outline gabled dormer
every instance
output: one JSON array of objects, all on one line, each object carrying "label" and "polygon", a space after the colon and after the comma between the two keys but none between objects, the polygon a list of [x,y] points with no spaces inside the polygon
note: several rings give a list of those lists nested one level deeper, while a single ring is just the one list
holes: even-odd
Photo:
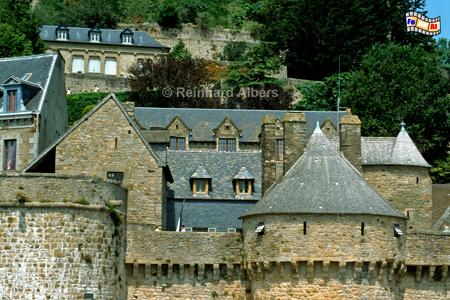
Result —
[{"label": "gabled dormer", "polygon": [[88,31],[88,37],[90,42],[96,43],[100,43],[102,39],[101,38],[101,30],[95,27],[94,27]]},{"label": "gabled dormer", "polygon": [[169,148],[172,150],[189,150],[189,137],[191,130],[187,126],[177,115],[169,124],[166,128],[168,132],[169,136]]},{"label": "gabled dormer", "polygon": [[326,118],[322,123],[320,127],[321,127],[321,129],[328,139],[330,139],[337,136],[337,131],[335,127],[329,118]]},{"label": "gabled dormer", "polygon": [[225,117],[225,119],[220,123],[218,127],[213,130],[217,143],[217,151],[223,151],[228,152],[237,151],[239,148],[239,142],[240,132],[239,128],[235,125],[229,117]]},{"label": "gabled dormer", "polygon": [[2,102],[2,106],[0,110],[1,113],[14,113],[25,110],[22,100],[22,85],[20,79],[11,75],[7,80],[2,83],[3,93]]},{"label": "gabled dormer", "polygon": [[[26,105],[37,95],[42,88],[37,84],[36,84],[22,80],[14,76],[9,76],[1,85],[1,92],[2,96],[1,98],[0,113],[14,113],[27,111]],[[26,74],[29,77],[33,75]]]},{"label": "gabled dormer", "polygon": [[130,45],[134,43],[134,41],[133,37],[134,33],[128,28],[127,28],[120,33],[121,43],[126,45]]},{"label": "gabled dormer", "polygon": [[56,39],[59,41],[65,41],[69,40],[69,29],[65,26],[61,24],[55,30]]}]

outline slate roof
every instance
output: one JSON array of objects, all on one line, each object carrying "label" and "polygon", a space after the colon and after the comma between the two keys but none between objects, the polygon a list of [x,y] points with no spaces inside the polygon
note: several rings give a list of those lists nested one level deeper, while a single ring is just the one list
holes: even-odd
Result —
[{"label": "slate roof", "polygon": [[403,126],[397,137],[362,137],[361,141],[362,161],[363,165],[407,165],[414,166],[431,167],[423,157],[412,140]]},{"label": "slate roof", "polygon": [[332,146],[318,125],[308,141],[305,152],[280,181],[269,189],[263,198],[242,217],[259,214],[290,213],[335,214],[363,214],[393,216],[404,218],[402,214],[394,209],[373,190],[354,167],[342,156]]},{"label": "slate roof", "polygon": [[[142,47],[155,48],[170,49],[158,42],[153,38],[146,32],[140,31],[133,31],[133,44],[129,45],[122,43],[120,35],[123,30],[109,29],[101,29],[101,42],[97,44],[118,45],[128,47]],[[59,26],[47,25],[43,25],[40,32],[40,38],[45,41],[59,42],[64,43],[90,43],[88,33],[91,28],[71,27],[67,27],[69,30],[69,37],[67,41],[57,40],[56,33],[55,29]]]},{"label": "slate roof", "polygon": [[[241,135],[240,142],[259,142],[259,135],[261,131],[262,120],[265,115],[272,115],[282,120],[287,111],[281,110],[252,110],[230,109],[204,109],[182,108],[163,108],[135,107],[135,117],[139,125],[145,129],[166,128],[174,118],[178,116],[191,130],[192,136],[190,136],[190,141],[215,141],[214,131],[223,121],[227,116],[241,131]],[[307,135],[312,134],[317,120],[321,123],[328,118],[336,128],[336,112],[321,112],[319,111],[315,112],[305,111],[307,122]],[[348,112],[340,112],[341,117]]]},{"label": "slate roof", "polygon": [[444,212],[442,215],[436,222],[433,226],[433,229],[440,232],[447,234],[450,234],[450,207],[448,207]]},{"label": "slate roof", "polygon": [[241,179],[254,179],[254,176],[248,171],[246,167],[243,166],[239,171],[239,172],[232,178],[236,180]]},{"label": "slate roof", "polygon": [[[167,162],[171,169],[174,183],[169,184],[169,189],[168,198],[177,199],[205,199],[205,201],[214,200],[237,200],[241,199],[252,200],[259,200],[261,197],[261,151],[219,152],[214,150],[208,151],[179,151],[167,150]],[[254,192],[250,195],[243,195],[236,196],[233,186],[233,178],[240,170],[244,166],[250,173],[254,175]],[[204,166],[203,167],[211,177],[211,184],[208,195],[193,195],[191,190],[190,181],[192,175],[200,166]]]},{"label": "slate roof", "polygon": [[[37,93],[25,104],[26,110],[39,112],[45,97],[50,77],[53,71],[54,64],[59,54],[45,54],[43,55],[36,55],[19,57],[5,58],[0,58],[0,82],[3,83],[10,77],[17,78],[21,83],[30,85],[35,89],[37,89]],[[27,80],[22,80],[28,73]]]},{"label": "slate roof", "polygon": [[200,165],[191,176],[192,179],[208,179],[212,178],[212,176],[208,174],[208,173],[205,168],[201,165]]}]

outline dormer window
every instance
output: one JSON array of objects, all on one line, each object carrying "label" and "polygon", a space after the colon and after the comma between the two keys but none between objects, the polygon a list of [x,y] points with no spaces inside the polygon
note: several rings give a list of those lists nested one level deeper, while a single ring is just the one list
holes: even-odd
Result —
[{"label": "dormer window", "polygon": [[65,41],[69,39],[69,29],[63,25],[61,25],[56,28],[56,36],[57,40],[61,41]]},{"label": "dormer window", "polygon": [[98,28],[94,28],[90,30],[89,31],[88,33],[89,37],[89,41],[92,42],[97,43],[101,42],[101,30],[97,29]]},{"label": "dormer window", "polygon": [[234,189],[237,196],[240,195],[250,195],[253,193],[254,189],[254,176],[248,171],[246,167],[242,167],[238,172],[233,178]]},{"label": "dormer window", "polygon": [[125,29],[125,30],[121,32],[120,36],[121,38],[122,44],[130,45],[133,44],[133,37],[134,33],[128,28]]},{"label": "dormer window", "polygon": [[236,139],[234,138],[219,138],[218,143],[219,141],[218,149],[219,151],[230,152],[236,151]]},{"label": "dormer window", "polygon": [[170,137],[170,149],[173,150],[186,150],[186,139],[183,137]]},{"label": "dormer window", "polygon": [[191,186],[193,195],[208,195],[210,190],[211,190],[211,180],[212,178],[208,173],[204,167],[200,165],[196,170],[191,176]]},{"label": "dormer window", "polygon": [[17,90],[9,90],[7,91],[6,106],[6,112],[16,112],[17,110]]}]

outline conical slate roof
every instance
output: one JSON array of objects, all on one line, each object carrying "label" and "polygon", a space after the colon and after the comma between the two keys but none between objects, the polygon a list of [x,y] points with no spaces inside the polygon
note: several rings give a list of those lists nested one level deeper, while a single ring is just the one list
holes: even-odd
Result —
[{"label": "conical slate roof", "polygon": [[403,217],[401,213],[395,210],[368,185],[354,167],[334,148],[318,126],[309,139],[304,153],[279,182],[270,188],[262,199],[249,210],[243,217],[260,214],[297,213],[330,214],[364,214]]},{"label": "conical slate roof", "polygon": [[404,125],[402,122],[402,128],[396,139],[392,152],[391,160],[391,164],[400,165],[410,165],[427,167],[431,167],[423,157],[412,140],[407,132],[404,127]]}]

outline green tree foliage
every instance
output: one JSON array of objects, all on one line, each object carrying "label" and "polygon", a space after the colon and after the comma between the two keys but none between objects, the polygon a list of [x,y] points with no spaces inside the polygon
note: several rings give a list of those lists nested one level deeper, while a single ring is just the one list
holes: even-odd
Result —
[{"label": "green tree foliage", "polygon": [[450,40],[444,38],[440,38],[436,44],[436,54],[438,58],[438,62],[441,68],[443,68],[447,73],[450,78]]},{"label": "green tree foliage", "polygon": [[[289,108],[293,100],[292,93],[284,88],[282,82],[269,76],[271,74],[278,72],[281,66],[281,60],[273,48],[273,44],[265,43],[261,43],[248,50],[241,61],[234,62],[231,66],[229,71],[225,79],[225,89],[233,91],[234,99],[229,99],[229,106],[233,107],[238,106],[242,108],[263,109],[285,109]],[[248,93],[249,89],[258,92],[254,95]]]},{"label": "green tree foliage", "polygon": [[160,56],[132,66],[128,71],[132,75],[130,79],[130,83],[132,94],[132,98],[138,106],[144,106],[183,107],[214,107],[218,105],[214,98],[199,94],[188,94],[193,91],[198,90],[203,90],[203,87],[213,83],[212,75],[208,68],[209,61],[201,59],[195,59],[188,57],[177,59],[170,55],[168,56]]},{"label": "green tree foliage", "polygon": [[433,180],[433,182],[440,183],[449,183],[450,181],[450,155],[447,155],[447,157],[443,159],[439,160],[437,160],[433,163],[433,167],[430,171],[431,176]]},{"label": "green tree foliage", "polygon": [[249,47],[247,43],[245,42],[241,42],[233,41],[227,43],[222,51],[219,56],[219,59],[225,61],[240,61],[244,59],[244,56],[246,52]]},{"label": "green tree foliage", "polygon": [[171,28],[180,28],[181,26],[181,20],[179,14],[179,12],[175,3],[171,0],[164,0],[161,5],[158,11],[156,22],[162,27]]},{"label": "green tree foliage", "polygon": [[[103,93],[101,92],[97,93],[91,92],[93,93],[78,93],[67,95],[68,115],[69,123],[70,125],[74,123],[80,119],[83,115],[93,109],[102,99],[108,95],[108,93]],[[129,92],[120,92],[115,95],[122,101],[128,101],[130,94]]]},{"label": "green tree foliage", "polygon": [[349,70],[358,63],[366,49],[379,42],[385,42],[390,39],[404,43],[416,43],[431,39],[417,35],[411,36],[406,34],[404,22],[406,10],[422,8],[424,1],[420,0],[308,0],[287,1],[283,0],[261,0],[253,3],[249,18],[262,24],[263,28],[259,36],[263,41],[275,41],[278,50],[284,52],[288,71],[291,77],[320,80],[336,72],[338,67],[338,57],[341,57],[343,71]]},{"label": "green tree foliage", "polygon": [[121,17],[120,12],[121,12],[118,0],[44,0],[40,0],[35,9],[36,14],[40,17],[43,23],[56,25],[63,24],[67,26],[74,26],[87,27],[91,28],[95,26],[102,28],[114,28]]},{"label": "green tree foliage", "polygon": [[398,134],[400,122],[404,121],[407,125],[408,132],[429,161],[446,157],[446,150],[450,140],[450,99],[447,95],[448,85],[449,84],[438,65],[435,54],[426,52],[422,47],[403,46],[392,44],[386,45],[375,45],[363,58],[360,68],[352,76],[343,100],[344,105],[351,107],[353,112],[362,118],[362,134],[368,136],[394,136]]},{"label": "green tree foliage", "polygon": [[32,46],[30,41],[26,37],[23,33],[21,33],[12,26],[8,24],[0,24],[0,57],[4,57],[21,56],[28,55],[32,54]]},{"label": "green tree foliage", "polygon": [[169,56],[170,56],[176,60],[180,60],[191,59],[192,57],[191,53],[188,50],[185,46],[185,45],[180,39],[177,44],[172,48],[169,54]]},{"label": "green tree foliage", "polygon": [[180,14],[181,22],[186,23],[197,23],[197,19],[201,14],[207,10],[207,6],[203,1],[199,0],[185,0],[180,2],[181,9]]},{"label": "green tree foliage", "polygon": [[325,78],[323,82],[318,82],[316,81],[303,83],[297,86],[297,89],[302,93],[302,98],[295,104],[294,109],[298,110],[325,111],[332,111],[337,109],[338,96],[340,91],[342,99],[346,92],[346,88],[353,74],[349,72],[341,73],[340,78],[338,74],[335,74],[329,77]]},{"label": "green tree foliage", "polygon": [[[44,44],[39,37],[39,30],[40,24],[34,14],[30,10],[31,0],[0,0],[0,24],[7,24],[11,27],[4,27],[1,34],[2,38],[6,38],[0,45],[0,50],[3,54],[1,55],[22,55],[43,53],[44,49]],[[12,43],[10,46],[7,38],[12,38]],[[18,43],[23,43],[23,45],[16,44]],[[27,51],[31,48],[31,51]]]}]

